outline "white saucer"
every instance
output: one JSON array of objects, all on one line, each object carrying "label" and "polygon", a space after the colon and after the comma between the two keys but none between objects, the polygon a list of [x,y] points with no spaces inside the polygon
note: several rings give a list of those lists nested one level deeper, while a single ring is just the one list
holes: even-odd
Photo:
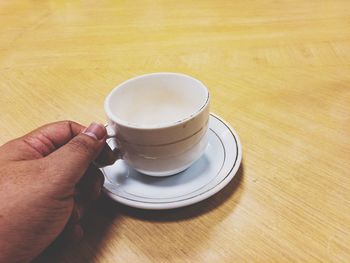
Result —
[{"label": "white saucer", "polygon": [[[213,195],[219,191],[230,182],[239,168],[242,156],[242,148],[237,133],[225,121],[211,113],[209,123],[209,142],[206,150],[203,156],[185,171],[169,177],[153,177],[139,173],[127,165],[124,161],[120,160],[110,166],[101,169],[105,176],[104,191],[108,196],[116,201],[128,206],[145,209],[168,209],[186,206],[199,202]],[[107,142],[112,149],[116,147],[112,138]]]}]

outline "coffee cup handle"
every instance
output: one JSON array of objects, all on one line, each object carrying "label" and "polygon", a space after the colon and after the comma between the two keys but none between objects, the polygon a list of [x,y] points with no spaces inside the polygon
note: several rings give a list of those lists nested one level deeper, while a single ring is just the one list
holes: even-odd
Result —
[{"label": "coffee cup handle", "polygon": [[[100,154],[93,162],[93,164],[99,168],[104,168],[102,167],[108,166],[113,164],[118,160],[122,159],[122,154],[119,148],[115,147],[114,149],[111,149],[109,145],[106,143],[103,150],[102,150]],[[107,140],[116,137],[116,134],[113,132],[108,131],[107,136]]]},{"label": "coffee cup handle", "polygon": [[[113,131],[107,130],[107,139],[114,138],[116,137],[116,133]],[[107,125],[104,126],[107,128]]]}]

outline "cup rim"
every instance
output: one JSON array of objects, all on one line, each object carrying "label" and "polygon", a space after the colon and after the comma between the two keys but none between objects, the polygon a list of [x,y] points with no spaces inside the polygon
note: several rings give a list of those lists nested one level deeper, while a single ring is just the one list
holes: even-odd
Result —
[{"label": "cup rim", "polygon": [[[150,130],[167,128],[175,126],[180,125],[189,120],[194,118],[202,113],[205,109],[209,102],[210,98],[210,94],[207,87],[204,84],[204,83],[193,77],[182,73],[170,72],[157,72],[155,73],[150,73],[137,76],[124,81],[111,90],[105,99],[104,103],[104,107],[106,114],[109,119],[122,126],[128,128],[136,129],[141,130]],[[204,89],[206,93],[206,97],[201,107],[188,116],[174,122],[162,125],[144,126],[140,126],[127,122],[113,114],[110,108],[110,100],[113,94],[122,86],[128,83],[136,80],[142,78],[147,77],[154,76],[157,75],[171,75],[183,77],[192,79],[199,84]]]}]

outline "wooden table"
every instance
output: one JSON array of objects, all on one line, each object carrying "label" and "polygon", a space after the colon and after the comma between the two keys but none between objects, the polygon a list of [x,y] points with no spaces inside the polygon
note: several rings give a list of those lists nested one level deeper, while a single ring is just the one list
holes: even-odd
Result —
[{"label": "wooden table", "polygon": [[1,0],[0,5],[0,143],[27,132],[44,123],[65,119],[71,119],[86,124],[93,120],[104,122],[103,99],[115,85],[128,78],[148,72],[169,71],[182,72],[192,75],[206,83],[212,95],[211,110],[225,119],[239,132],[243,147],[243,163],[234,181],[212,198],[187,208],[160,212],[136,210],[116,204],[106,198],[101,199],[86,219],[86,238],[78,245],[66,250],[50,250],[37,261],[46,262],[280,262],[285,261],[322,262],[350,262],[350,1],[139,1],[35,1]]}]

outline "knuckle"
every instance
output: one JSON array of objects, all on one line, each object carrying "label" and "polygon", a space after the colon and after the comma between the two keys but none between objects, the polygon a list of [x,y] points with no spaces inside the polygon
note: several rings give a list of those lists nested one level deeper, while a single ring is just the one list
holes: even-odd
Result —
[{"label": "knuckle", "polygon": [[66,120],[68,119],[61,121],[64,125],[69,126],[76,124],[77,123],[71,120]]}]

